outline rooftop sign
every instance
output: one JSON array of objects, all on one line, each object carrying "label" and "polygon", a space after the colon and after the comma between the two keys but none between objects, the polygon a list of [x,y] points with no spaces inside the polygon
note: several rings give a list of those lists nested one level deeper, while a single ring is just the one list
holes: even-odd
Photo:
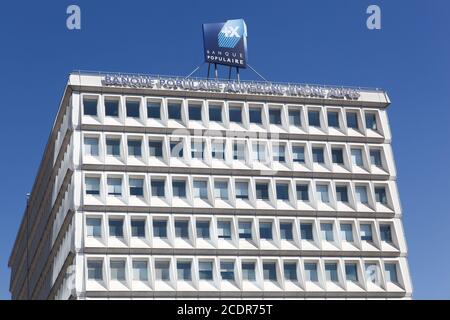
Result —
[{"label": "rooftop sign", "polygon": [[224,23],[213,23],[203,24],[203,37],[205,62],[224,65],[241,68],[246,68],[247,50],[247,28],[244,19],[237,19],[235,20],[229,20]]},{"label": "rooftop sign", "polygon": [[357,100],[361,97],[359,89],[349,88],[333,87],[297,84],[293,84],[266,82],[240,81],[230,81],[222,80],[166,77],[143,75],[134,75],[106,74],[102,79],[102,84],[105,86],[160,89],[169,90],[181,90],[211,92],[239,94],[253,94],[283,96],[292,96],[327,99],[338,99]]}]

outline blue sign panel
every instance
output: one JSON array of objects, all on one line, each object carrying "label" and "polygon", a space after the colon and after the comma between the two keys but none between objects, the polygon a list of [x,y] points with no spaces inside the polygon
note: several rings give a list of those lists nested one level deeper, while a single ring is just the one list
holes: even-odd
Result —
[{"label": "blue sign panel", "polygon": [[245,22],[243,19],[238,19],[234,20],[229,20],[224,23],[213,23],[203,24],[204,55],[206,62],[237,67],[242,68],[246,68],[247,47],[247,30]]}]

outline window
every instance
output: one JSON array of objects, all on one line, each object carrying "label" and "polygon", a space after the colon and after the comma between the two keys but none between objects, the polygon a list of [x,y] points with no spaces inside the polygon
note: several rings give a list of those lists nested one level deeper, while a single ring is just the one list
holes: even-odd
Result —
[{"label": "window", "polygon": [[161,104],[160,102],[152,101],[147,101],[147,114],[148,118],[157,119],[161,119]]},{"label": "window", "polygon": [[85,177],[85,182],[86,194],[89,195],[100,195],[100,178],[96,177]]},{"label": "window", "polygon": [[392,239],[391,226],[388,224],[380,224],[380,235],[381,241],[386,241],[384,242],[392,243]]},{"label": "window", "polygon": [[252,222],[242,221],[241,220],[238,224],[238,228],[239,238],[242,239],[252,239]]},{"label": "window", "polygon": [[301,125],[301,119],[300,110],[290,110],[288,111],[289,119],[289,123],[290,125],[300,127]]},{"label": "window", "polygon": [[294,262],[285,262],[284,265],[284,276],[285,280],[292,281],[296,281],[298,280],[297,273],[297,264]]},{"label": "window", "polygon": [[220,105],[209,105],[209,120],[211,121],[222,122],[222,106]]},{"label": "window", "polygon": [[108,195],[113,196],[121,196],[122,194],[122,179],[120,178],[107,178],[108,190]]},{"label": "window", "polygon": [[266,148],[265,144],[259,143],[253,143],[252,145],[253,155],[253,159],[257,161],[263,162],[266,161]]},{"label": "window", "polygon": [[314,147],[316,148],[312,148],[313,160],[313,162],[322,164],[323,162],[324,164],[324,152],[323,148],[319,147]]},{"label": "window", "polygon": [[99,142],[98,138],[89,137],[85,137],[84,139],[84,143],[85,149],[84,147],[85,153],[86,155],[93,156],[98,156],[99,154]]},{"label": "window", "polygon": [[344,164],[343,155],[343,150],[340,148],[333,148],[332,151],[332,162],[336,164]]},{"label": "window", "polygon": [[236,187],[235,185],[236,193],[236,198],[239,199],[247,200],[249,199],[248,190],[248,182],[236,182]]},{"label": "window", "polygon": [[301,163],[305,163],[305,158],[304,147],[302,146],[293,146],[292,149],[293,157],[293,161],[296,162]]},{"label": "window", "polygon": [[328,113],[327,111],[328,125],[328,126],[334,128],[338,128],[340,127],[339,122],[339,113],[335,111],[329,111]]},{"label": "window", "polygon": [[369,129],[376,131],[377,129],[377,125],[376,114],[372,113],[366,113],[365,116],[366,124],[366,128]]},{"label": "window", "polygon": [[163,180],[153,180],[152,178],[151,185],[151,192],[153,197],[165,197],[165,181]]},{"label": "window", "polygon": [[109,219],[109,236],[111,237],[122,238],[123,236],[123,223],[124,223],[123,219]]},{"label": "window", "polygon": [[288,222],[283,222],[281,223],[280,224],[280,236],[282,240],[293,240],[293,234],[292,227],[292,223]]},{"label": "window", "polygon": [[285,145],[284,145],[278,144],[280,145],[273,145],[272,152],[273,150],[273,161],[275,161],[282,162],[282,163],[286,162],[285,151]]},{"label": "window", "polygon": [[97,116],[97,99],[95,98],[84,98],[83,101],[83,105],[84,115],[95,116]]},{"label": "window", "polygon": [[207,186],[207,182],[205,181],[194,181],[193,184],[193,188],[194,196],[195,198],[207,200],[208,198]]},{"label": "window", "polygon": [[140,106],[140,102],[138,101],[126,101],[126,111],[127,117],[138,118],[140,117],[140,111],[139,113]]},{"label": "window", "polygon": [[318,282],[317,263],[309,262],[304,264],[305,274],[305,280],[311,282]]},{"label": "window", "polygon": [[353,231],[352,224],[348,223],[342,223],[340,224],[341,236],[342,240],[348,242],[353,242]]},{"label": "window", "polygon": [[250,123],[261,124],[262,124],[261,108],[250,108],[249,111],[249,117]]},{"label": "window", "polygon": [[177,268],[178,280],[181,281],[189,281],[192,279],[191,270],[191,262],[187,262],[183,261],[184,262],[178,261],[177,264]]},{"label": "window", "polygon": [[153,220],[153,236],[156,237],[163,238],[167,238],[167,221],[165,220]]},{"label": "window", "polygon": [[199,264],[199,279],[202,280],[213,280],[213,263],[209,261],[200,261]]},{"label": "window", "polygon": [[168,113],[169,119],[176,120],[181,120],[181,103],[179,102],[168,102]]},{"label": "window", "polygon": [[221,142],[214,142],[211,144],[212,152],[212,158],[215,159],[221,160],[225,160],[225,146],[224,142],[220,141]]},{"label": "window", "polygon": [[201,121],[202,119],[202,109],[201,105],[189,104],[188,108],[189,112],[189,118],[190,120]]},{"label": "window", "polygon": [[120,156],[120,138],[108,138],[106,139],[107,155],[113,156],[117,156],[116,157]]},{"label": "window", "polygon": [[87,262],[87,266],[88,280],[92,280],[101,281],[103,280],[103,261],[99,260],[91,260]]},{"label": "window", "polygon": [[337,282],[338,282],[337,265],[336,263],[325,263],[325,273],[326,281]]},{"label": "window", "polygon": [[260,222],[259,225],[260,238],[266,240],[271,240],[273,239],[272,230],[272,223],[270,222]]},{"label": "window", "polygon": [[136,281],[148,281],[148,262],[146,261],[142,261],[136,260],[132,262],[133,274],[133,280]]},{"label": "window", "polygon": [[191,158],[194,159],[198,159],[202,160],[204,156],[204,142],[202,141],[195,140],[191,142]]},{"label": "window", "polygon": [[105,116],[116,117],[120,116],[119,115],[119,100],[105,100]]},{"label": "window", "polygon": [[357,202],[365,204],[368,204],[368,199],[367,190],[366,186],[356,186],[355,189],[356,198]]},{"label": "window", "polygon": [[276,264],[273,262],[267,262],[263,263],[263,276],[264,280],[271,281],[275,281],[277,280],[276,269]]},{"label": "window", "polygon": [[101,219],[102,218],[86,218],[86,233],[88,237],[94,237],[99,238],[102,236]]},{"label": "window", "polygon": [[296,187],[297,196],[297,200],[302,201],[309,201],[309,196],[308,185],[306,184],[297,184]]},{"label": "window", "polygon": [[125,279],[125,261],[121,260],[120,261],[116,261],[112,260],[114,261],[110,261],[110,266],[111,280],[122,281],[126,280]]},{"label": "window", "polygon": [[141,145],[141,140],[133,139],[129,139],[128,142],[128,155],[131,156],[140,157],[142,156]]},{"label": "window", "polygon": [[145,228],[145,220],[139,219],[132,219],[131,222],[131,236],[137,238],[145,238],[146,233]]},{"label": "window", "polygon": [[363,167],[362,150],[360,149],[351,149],[351,153],[352,161],[353,165],[360,166],[358,167]]},{"label": "window", "polygon": [[386,191],[385,187],[375,187],[375,198],[376,202],[386,205],[387,205],[387,202]]},{"label": "window", "polygon": [[260,200],[267,200],[269,199],[268,190],[268,184],[266,183],[256,183],[256,198]]},{"label": "window", "polygon": [[348,197],[347,186],[336,186],[336,193],[337,201],[342,202],[348,203]]},{"label": "window", "polygon": [[318,185],[316,186],[317,196],[318,200],[324,203],[329,203],[330,199],[329,201],[328,185]]},{"label": "window", "polygon": [[323,240],[331,242],[334,241],[333,229],[333,225],[330,223],[322,223],[320,224],[322,236]]},{"label": "window", "polygon": [[217,199],[227,200],[229,199],[228,194],[228,183],[224,181],[216,181],[214,185],[214,191],[216,200]]},{"label": "window", "polygon": [[143,186],[144,180],[142,179],[130,178],[129,180],[130,196],[143,196]]},{"label": "window", "polygon": [[182,239],[189,239],[189,232],[188,228],[189,222],[185,220],[177,220],[179,221],[175,221],[175,236]]},{"label": "window", "polygon": [[385,274],[386,282],[390,282],[393,283],[398,284],[397,269],[397,267],[395,263],[385,263]]},{"label": "window", "polygon": [[174,197],[185,198],[186,198],[186,182],[184,181],[173,181],[172,183],[173,195]]},{"label": "window", "polygon": [[165,281],[169,281],[170,279],[170,270],[169,272],[170,266],[170,262],[168,261],[156,261],[155,264],[155,274],[156,280]]},{"label": "window", "polygon": [[371,164],[376,166],[380,168],[382,167],[381,152],[381,151],[376,149],[372,149],[371,151],[370,149],[370,158]]},{"label": "window", "polygon": [[218,238],[221,239],[231,240],[231,222],[229,221],[218,221],[217,224],[218,234]]},{"label": "window", "polygon": [[171,156],[174,157],[178,157],[182,158],[184,155],[183,148],[183,144],[182,140],[174,140],[170,142],[170,146]]},{"label": "window", "polygon": [[319,111],[310,110],[312,111],[308,111],[308,118],[309,126],[315,127],[319,127],[321,126],[320,121],[320,115]]},{"label": "window", "polygon": [[365,265],[365,271],[367,282],[369,282],[380,285],[379,276],[379,268],[377,264],[372,263],[368,263],[366,264]]},{"label": "window", "polygon": [[149,153],[150,157],[162,157],[162,141],[149,141]]},{"label": "window", "polygon": [[229,118],[230,122],[242,123],[242,111],[241,107],[229,107]]},{"label": "window", "polygon": [[220,265],[221,270],[220,272],[222,280],[227,280],[234,281],[234,262],[222,261],[221,260]]},{"label": "window", "polygon": [[269,109],[269,122],[270,124],[279,125],[281,124],[281,109]]},{"label": "window", "polygon": [[372,228],[371,224],[361,224],[360,226],[361,240],[364,241],[371,242],[373,241]]},{"label": "window", "polygon": [[313,227],[312,223],[302,223],[300,224],[301,238],[302,240],[313,241]]},{"label": "window", "polygon": [[289,185],[284,183],[277,183],[276,186],[276,195],[278,200],[282,200],[285,201],[289,200]]},{"label": "window", "polygon": [[358,117],[356,112],[347,112],[346,115],[347,123],[347,127],[350,128],[358,130]]},{"label": "window", "polygon": [[347,281],[356,282],[358,282],[358,278],[357,265],[356,263],[346,263],[345,266],[345,272]]},{"label": "window", "polygon": [[196,225],[197,237],[199,238],[206,239],[210,239],[210,222],[208,221],[196,221]]},{"label": "window", "polygon": [[245,142],[238,141],[234,141],[233,144],[233,159],[236,160],[245,160]]},{"label": "window", "polygon": [[253,262],[242,262],[242,279],[245,280],[250,281],[254,281],[256,280],[255,267],[255,263]]}]

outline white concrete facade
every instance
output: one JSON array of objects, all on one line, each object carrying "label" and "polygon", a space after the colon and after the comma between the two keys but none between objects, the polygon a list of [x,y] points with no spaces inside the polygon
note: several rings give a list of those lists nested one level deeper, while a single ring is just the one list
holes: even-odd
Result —
[{"label": "white concrete facade", "polygon": [[[42,222],[43,227],[30,228],[30,222],[43,220],[32,209],[41,197],[39,183],[43,179],[39,174],[10,260],[12,296],[18,299],[158,299],[162,298],[275,299],[410,299],[412,292],[396,177],[396,170],[391,147],[391,136],[386,109],[390,102],[384,91],[361,89],[359,99],[325,99],[164,89],[104,86],[102,74],[74,74],[70,77],[50,139],[49,162],[51,166],[48,222]],[[28,257],[28,272],[21,266],[26,250]],[[32,244],[34,238],[42,240]]]}]

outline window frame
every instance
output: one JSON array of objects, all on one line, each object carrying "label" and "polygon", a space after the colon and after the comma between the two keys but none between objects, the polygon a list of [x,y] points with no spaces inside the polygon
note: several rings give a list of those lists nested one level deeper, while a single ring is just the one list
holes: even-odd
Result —
[{"label": "window frame", "polygon": [[[126,98],[125,100],[126,118],[139,119],[141,118],[141,100],[139,99],[140,100],[133,98]],[[137,110],[137,116],[135,113],[136,111]],[[132,109],[133,109],[135,110],[130,110]],[[137,109],[136,109],[135,108],[137,107]]]}]

